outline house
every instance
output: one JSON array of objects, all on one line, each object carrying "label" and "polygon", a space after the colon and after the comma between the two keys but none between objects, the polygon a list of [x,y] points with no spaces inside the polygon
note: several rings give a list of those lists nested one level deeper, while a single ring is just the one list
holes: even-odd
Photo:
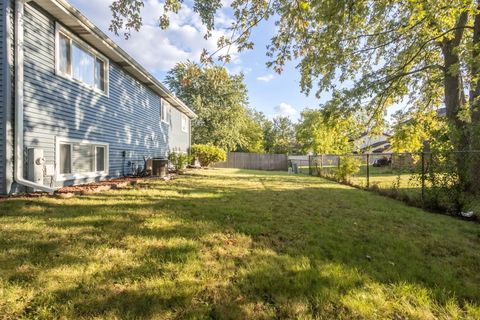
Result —
[{"label": "house", "polygon": [[169,149],[185,151],[190,147],[190,121],[197,115],[79,12],[64,0],[2,0],[0,11],[0,43],[2,55],[0,62],[2,78],[0,82],[0,195],[24,191],[25,187],[50,192],[59,187],[128,174],[136,164],[143,164],[144,157],[166,158]]},{"label": "house", "polygon": [[440,107],[440,108],[436,110],[437,116],[441,118],[444,117],[446,117],[447,116],[446,107]]},{"label": "house", "polygon": [[391,145],[389,141],[391,135],[386,133],[376,134],[372,134],[367,132],[363,132],[358,138],[352,140],[354,147],[354,153],[386,153],[391,151]]}]

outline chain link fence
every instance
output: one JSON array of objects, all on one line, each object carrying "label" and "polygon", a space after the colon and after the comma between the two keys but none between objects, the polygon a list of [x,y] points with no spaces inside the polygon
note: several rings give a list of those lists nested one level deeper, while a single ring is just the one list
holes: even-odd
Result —
[{"label": "chain link fence", "polygon": [[[322,177],[357,187],[372,190],[384,195],[404,201],[412,205],[435,211],[446,212],[450,214],[462,214],[466,217],[472,213],[478,216],[480,212],[480,197],[475,197],[464,192],[459,178],[461,174],[458,163],[468,164],[473,163],[480,164],[480,152],[471,151],[469,152],[431,152],[409,153],[385,153],[334,155],[319,155],[309,156],[308,171],[310,175]],[[472,212],[463,212],[468,209]]]}]

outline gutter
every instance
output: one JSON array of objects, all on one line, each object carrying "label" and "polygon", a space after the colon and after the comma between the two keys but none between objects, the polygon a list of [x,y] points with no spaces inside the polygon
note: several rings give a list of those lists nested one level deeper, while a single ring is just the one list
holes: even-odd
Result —
[{"label": "gutter", "polygon": [[26,187],[32,188],[35,190],[40,190],[51,194],[55,193],[55,189],[39,184],[24,179],[24,151],[24,108],[24,47],[23,49],[24,41],[24,4],[31,0],[15,0],[15,38],[14,42],[15,50],[15,120],[15,139],[14,164],[14,178],[15,182]]},{"label": "gutter", "polygon": [[5,194],[10,194],[13,178],[13,131],[11,126],[12,122],[12,85],[13,78],[10,69],[13,65],[10,48],[13,48],[10,35],[14,32],[11,23],[11,16],[12,9],[10,1],[4,1],[1,5],[4,13],[4,19],[2,27],[5,30],[3,40],[2,38],[4,49],[1,58],[4,70],[1,80],[3,83],[4,106],[0,106],[2,108],[4,108],[4,127],[2,134],[4,135],[2,138],[4,145],[4,158],[5,162],[3,166],[0,170],[4,170],[5,177],[3,185]]}]

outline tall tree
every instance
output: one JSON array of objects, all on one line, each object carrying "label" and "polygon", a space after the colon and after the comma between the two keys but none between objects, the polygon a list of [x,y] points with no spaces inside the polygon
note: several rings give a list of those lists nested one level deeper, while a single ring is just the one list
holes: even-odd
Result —
[{"label": "tall tree", "polygon": [[310,109],[305,109],[301,114],[301,118],[296,127],[296,138],[301,147],[303,152],[312,152],[316,154],[336,154],[349,153],[353,151],[353,144],[350,140],[357,136],[360,131],[359,127],[355,122],[352,117],[345,117],[330,115],[326,110]]},{"label": "tall tree", "polygon": [[[281,72],[286,62],[295,59],[301,60],[298,66],[301,73],[300,85],[303,91],[308,92],[316,86],[318,95],[326,90],[335,89],[335,83],[347,81],[354,84],[347,90],[343,90],[343,112],[362,109],[369,115],[369,123],[382,121],[385,108],[408,97],[411,103],[444,103],[447,109],[450,138],[456,149],[466,151],[480,148],[480,0],[362,0],[297,0],[237,0],[229,3],[235,20],[231,28],[231,35],[218,39],[219,48],[227,47],[235,43],[239,50],[251,49],[253,45],[250,39],[251,30],[264,19],[275,19],[277,33],[272,38],[267,53],[270,58],[268,65]],[[138,18],[143,2],[139,0],[115,0],[111,8],[114,14],[111,30],[118,32],[125,28],[127,33],[140,27],[142,21]],[[480,160],[467,162],[468,157],[459,154],[456,160],[462,186],[466,190],[480,193]],[[215,14],[221,7],[223,2],[219,0],[193,0],[193,7],[207,28],[207,38],[215,26]],[[165,2],[165,13],[160,19],[161,27],[168,28],[168,13],[177,13],[182,5],[183,0],[170,0]],[[204,51],[203,61],[211,60],[212,54]],[[228,62],[229,54],[222,54],[218,58]],[[436,94],[443,90],[443,98]]]},{"label": "tall tree", "polygon": [[400,111],[394,114],[393,134],[390,140],[392,148],[395,152],[420,152],[424,147],[425,142],[428,142],[432,151],[450,151],[453,147],[448,138],[448,127],[445,118],[438,115],[436,110],[424,110],[412,109],[414,110]]},{"label": "tall tree", "polygon": [[248,109],[247,112],[245,122],[243,127],[241,133],[244,138],[243,144],[239,146],[235,151],[262,153],[265,151],[264,134],[264,114],[253,109]]},{"label": "tall tree", "polygon": [[264,131],[266,141],[265,146],[266,151],[270,153],[276,153],[283,154],[292,153],[295,147],[295,132],[293,123],[288,117],[279,116],[272,119],[274,120],[265,123]]},{"label": "tall tree", "polygon": [[166,81],[170,89],[196,112],[199,117],[192,122],[192,139],[194,144],[202,144],[211,143],[226,150],[234,150],[238,148],[247,147],[250,141],[246,133],[251,134],[247,128],[253,125],[247,109],[248,101],[248,96],[246,88],[243,82],[243,75],[229,75],[226,69],[218,66],[203,68],[194,63],[188,62],[178,64],[167,74]]}]

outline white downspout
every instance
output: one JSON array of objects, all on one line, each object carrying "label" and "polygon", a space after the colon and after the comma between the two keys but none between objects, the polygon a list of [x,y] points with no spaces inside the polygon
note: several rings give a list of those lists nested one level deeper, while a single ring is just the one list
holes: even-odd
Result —
[{"label": "white downspout", "polygon": [[21,185],[53,194],[55,189],[39,184],[24,179],[24,173],[23,169],[24,159],[24,109],[23,111],[24,103],[24,29],[24,4],[30,0],[16,0],[15,4],[15,85],[14,92],[15,90],[15,139],[14,180]]}]

